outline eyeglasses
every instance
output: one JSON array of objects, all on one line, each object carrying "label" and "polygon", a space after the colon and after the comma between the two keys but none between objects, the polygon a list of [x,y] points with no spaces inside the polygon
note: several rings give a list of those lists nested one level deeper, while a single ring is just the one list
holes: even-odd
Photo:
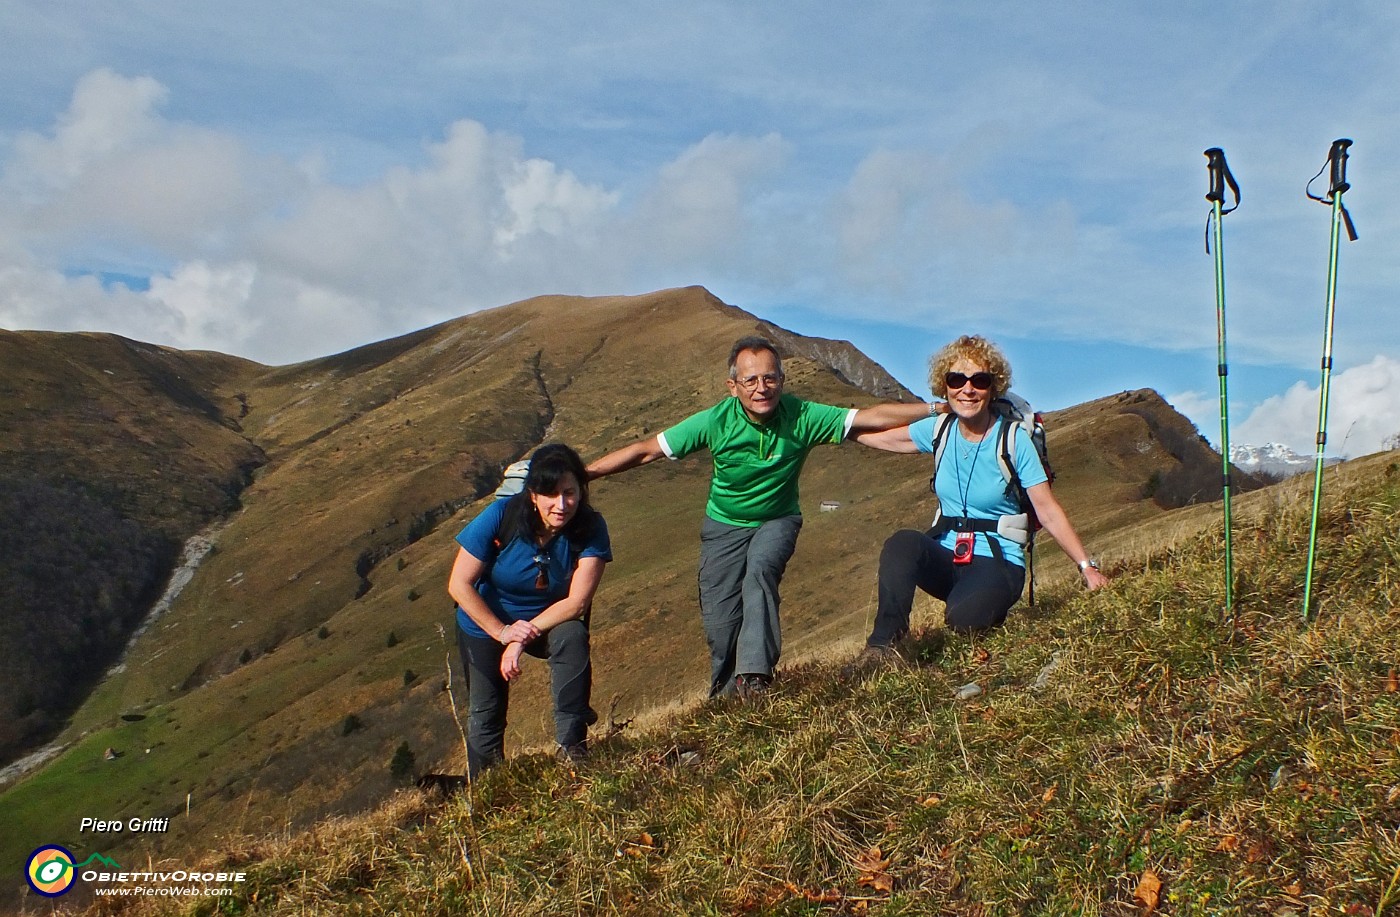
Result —
[{"label": "eyeglasses", "polygon": [[983,371],[974,373],[969,376],[958,372],[949,372],[945,374],[944,381],[946,386],[949,391],[961,390],[969,381],[975,389],[982,391],[990,389],[996,379],[991,373]]},{"label": "eyeglasses", "polygon": [[549,558],[538,554],[534,556],[533,561],[537,568],[537,574],[534,586],[536,590],[542,591],[549,589],[548,574],[548,570]]},{"label": "eyeglasses", "polygon": [[760,381],[770,388],[776,387],[782,383],[784,377],[782,373],[768,373],[733,380],[738,385],[747,391],[752,391],[756,389]]}]

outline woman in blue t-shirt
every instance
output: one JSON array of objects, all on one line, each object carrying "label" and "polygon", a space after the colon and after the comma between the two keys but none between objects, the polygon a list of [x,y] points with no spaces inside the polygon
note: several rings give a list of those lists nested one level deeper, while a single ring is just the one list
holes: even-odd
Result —
[{"label": "woman in blue t-shirt", "polygon": [[448,591],[456,602],[457,639],[469,686],[468,771],[471,776],[503,758],[509,683],[519,675],[522,652],[549,660],[559,755],[575,762],[587,756],[586,731],[598,718],[590,705],[591,689],[588,618],[591,601],[611,554],[606,521],[589,505],[586,472],[577,452],[563,444],[541,446],[531,459],[522,492],[494,502],[468,524],[456,538],[460,548],[450,576]]},{"label": "woman in blue t-shirt", "polygon": [[[876,620],[864,655],[878,657],[893,655],[895,646],[907,634],[916,587],[946,602],[945,623],[956,631],[980,631],[1002,624],[1025,584],[1025,559],[1020,543],[997,532],[997,520],[1022,512],[997,463],[998,424],[1006,422],[993,413],[992,402],[1010,389],[1011,365],[996,346],[980,336],[962,336],[930,359],[930,386],[936,396],[947,399],[948,410],[954,417],[933,484],[940,505],[942,524],[927,532],[899,530],[885,542],[880,561]],[[1017,428],[1016,472],[1040,523],[1078,566],[1090,590],[1109,582],[1086,551],[1050,487],[1048,477],[1026,432]],[[937,418],[931,417],[908,426],[857,436],[860,443],[898,453],[933,452]]]}]

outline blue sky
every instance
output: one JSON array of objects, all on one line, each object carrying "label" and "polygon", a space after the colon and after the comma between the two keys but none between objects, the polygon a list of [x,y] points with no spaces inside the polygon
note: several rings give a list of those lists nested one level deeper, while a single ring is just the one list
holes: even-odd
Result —
[{"label": "blue sky", "polygon": [[143,0],[114,5],[0,0],[7,36],[0,101],[0,328],[104,331],[183,348],[213,349],[276,364],[319,356],[541,293],[622,294],[693,284],[797,332],[849,339],[921,393],[926,355],[959,332],[981,332],[1003,344],[1016,367],[1018,391],[1049,409],[1128,389],[1154,387],[1218,440],[1214,268],[1206,251],[1206,147],[1223,147],[1245,197],[1225,222],[1232,440],[1314,448],[1331,212],[1303,195],[1336,137],[1354,139],[1347,197],[1361,240],[1340,245],[1330,432],[1335,451],[1362,455],[1400,432],[1400,272],[1394,240],[1400,205],[1400,8],[1384,3],[738,3],[244,2],[202,6]]}]

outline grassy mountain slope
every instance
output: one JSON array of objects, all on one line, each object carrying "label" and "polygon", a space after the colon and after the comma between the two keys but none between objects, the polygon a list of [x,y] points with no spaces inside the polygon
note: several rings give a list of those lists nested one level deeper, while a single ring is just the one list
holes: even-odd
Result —
[{"label": "grassy mountain slope", "polygon": [[[454,655],[445,587],[455,533],[479,508],[506,464],[547,439],[571,442],[588,458],[654,432],[723,396],[723,361],[734,338],[759,329],[784,340],[791,392],[837,404],[872,404],[870,390],[898,394],[897,384],[847,344],[797,338],[692,287],[634,298],[541,297],[310,363],[273,369],[243,367],[210,387],[237,407],[240,433],[267,458],[188,588],[134,649],[125,671],[104,683],[73,719],[64,756],[0,796],[10,826],[5,854],[21,857],[41,841],[91,845],[76,830],[78,816],[175,816],[167,836],[103,837],[107,852],[123,857],[167,856],[209,849],[225,837],[267,832],[365,808],[393,791],[387,762],[406,741],[423,769],[460,769],[460,744],[445,687]],[[610,520],[615,552],[594,615],[595,707],[625,717],[695,698],[705,681],[705,653],[694,599],[697,537],[710,468],[703,457],[657,464],[597,484],[594,499]],[[805,530],[784,584],[786,658],[820,655],[863,637],[874,608],[874,564],[882,540],[897,526],[923,527],[930,517],[927,460],[843,446],[816,450],[804,475]],[[1182,531],[1209,523],[1195,508],[1168,510],[1150,498],[1154,484],[1203,461],[1161,430],[1182,421],[1152,393],[1129,393],[1052,416],[1059,493],[1095,551],[1110,559],[1130,556],[1124,532],[1186,516]],[[546,672],[534,666],[514,695],[509,743],[513,749],[550,735]],[[1073,572],[1051,549],[1042,553],[1043,581]],[[841,503],[838,512],[817,512],[823,499]]]},{"label": "grassy mountain slope", "polygon": [[[856,672],[836,661],[793,666],[774,697],[756,706],[725,702],[688,706],[645,732],[627,731],[599,745],[592,761],[573,772],[544,755],[524,756],[486,774],[468,793],[445,802],[410,790],[365,817],[333,821],[291,836],[241,839],[205,861],[206,868],[247,870],[250,880],[218,903],[140,903],[115,913],[586,914],[1181,914],[1393,914],[1400,905],[1400,678],[1400,619],[1400,460],[1389,452],[1329,471],[1319,547],[1320,616],[1305,627],[1299,613],[1308,516],[1307,489],[1285,484],[1241,499],[1237,555],[1241,577],[1239,614],[1232,626],[1222,622],[1219,525],[1163,548],[1120,559],[1110,588],[1093,596],[1067,586],[1052,588],[1038,612],[1013,615],[1006,628],[982,639],[952,638],[935,628],[914,635],[908,667]],[[935,625],[938,603],[926,602],[915,621]],[[972,684],[982,693],[959,700],[958,688]]]}]

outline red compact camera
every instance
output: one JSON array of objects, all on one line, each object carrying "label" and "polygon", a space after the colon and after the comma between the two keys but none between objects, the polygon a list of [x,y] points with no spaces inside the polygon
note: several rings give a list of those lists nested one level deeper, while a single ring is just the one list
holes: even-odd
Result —
[{"label": "red compact camera", "polygon": [[956,537],[953,549],[953,563],[961,565],[970,564],[974,555],[975,541],[975,532],[959,532]]}]

